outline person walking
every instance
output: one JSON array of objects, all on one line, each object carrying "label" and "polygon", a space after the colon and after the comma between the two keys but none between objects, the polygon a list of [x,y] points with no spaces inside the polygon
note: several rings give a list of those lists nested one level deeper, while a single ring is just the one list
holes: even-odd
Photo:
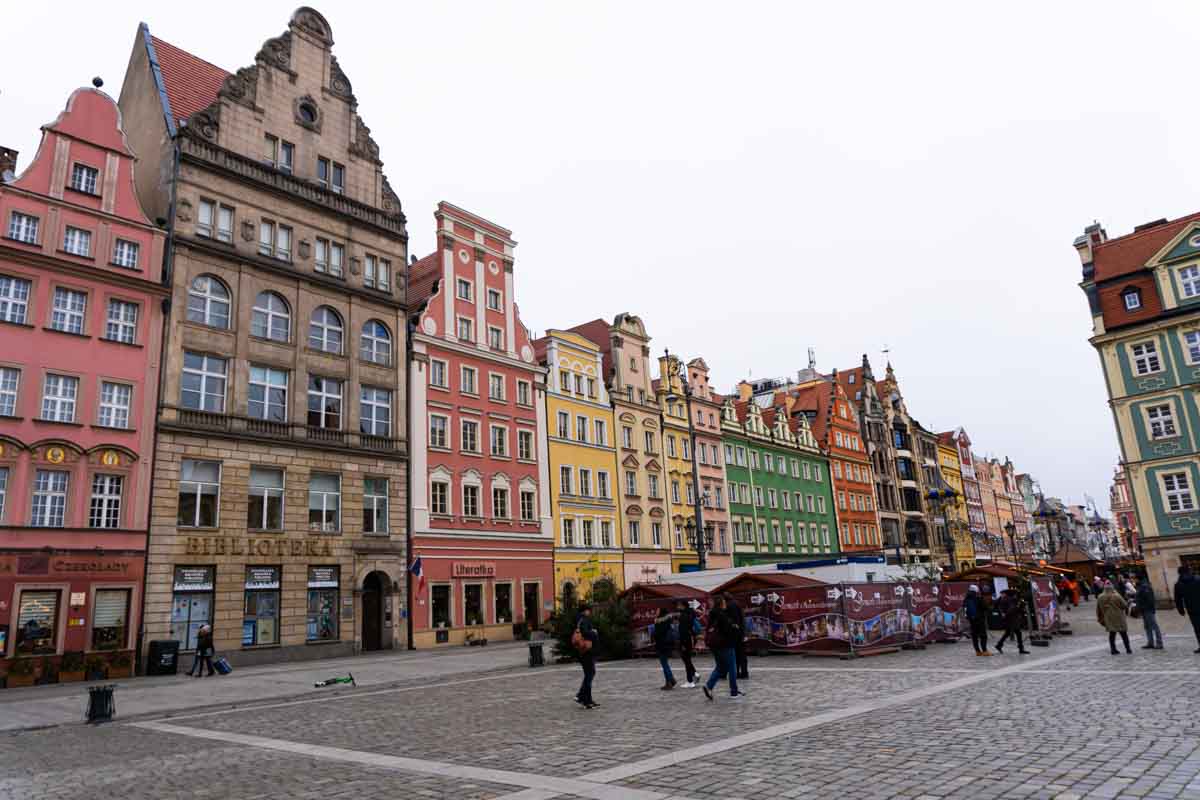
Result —
[{"label": "person walking", "polygon": [[575,645],[583,672],[583,678],[575,700],[586,709],[598,707],[592,696],[592,686],[596,671],[595,662],[595,649],[599,636],[591,617],[591,607],[586,603],[580,606],[575,633],[572,638]]},{"label": "person walking", "polygon": [[1093,595],[1099,600],[1104,588],[1102,579],[1098,575],[1093,577],[1092,581],[1093,587]]},{"label": "person walking", "polygon": [[719,595],[714,598],[714,606],[709,612],[706,642],[713,653],[716,664],[706,683],[702,687],[706,698],[710,701],[714,700],[712,690],[719,680],[728,678],[730,689],[730,696],[735,699],[745,694],[738,690],[735,647],[737,640],[741,635],[728,606],[728,598],[724,595]]},{"label": "person walking", "polygon": [[[1179,571],[1179,578],[1174,588],[1174,599],[1177,610],[1181,616],[1186,614],[1190,619],[1198,644],[1200,644],[1200,578],[1196,577],[1188,567],[1180,566]],[[1200,655],[1200,646],[1194,652]]]},{"label": "person walking", "polygon": [[698,675],[692,659],[694,653],[695,639],[697,634],[698,620],[696,615],[689,603],[681,600],[676,603],[678,626],[678,637],[680,656],[684,664],[686,675],[684,688],[696,688]]},{"label": "person walking", "polygon": [[672,690],[677,684],[670,667],[670,658],[672,654],[676,638],[674,633],[673,616],[668,608],[662,608],[654,623],[653,639],[655,647],[655,651],[661,665],[665,681],[662,690]]},{"label": "person walking", "polygon": [[212,676],[215,672],[213,664],[214,649],[212,627],[204,623],[197,632],[197,642],[193,664],[187,675],[191,676],[200,677],[205,675],[205,668],[207,668],[207,676]]},{"label": "person walking", "polygon": [[995,648],[997,653],[1003,654],[1002,647],[1011,635],[1016,639],[1020,654],[1030,654],[1025,648],[1021,630],[1021,626],[1024,620],[1023,605],[1015,589],[1007,589],[1002,593],[999,603],[999,608],[1004,624],[1004,634],[997,642]]},{"label": "person walking", "polygon": [[1116,647],[1116,636],[1120,634],[1126,653],[1132,653],[1128,636],[1126,619],[1127,605],[1126,601],[1116,590],[1112,582],[1108,581],[1098,601],[1097,608],[1097,621],[1104,626],[1108,633],[1111,654],[1120,654]]},{"label": "person walking", "polygon": [[1151,584],[1147,575],[1142,575],[1139,579],[1135,597],[1136,606],[1141,615],[1146,636],[1147,642],[1141,649],[1163,649],[1163,638],[1161,629],[1156,620],[1156,598]]},{"label": "person walking", "polygon": [[969,586],[967,594],[964,600],[964,609],[969,622],[974,649],[977,656],[991,656],[987,649],[987,610],[986,605],[977,585],[973,584]]},{"label": "person walking", "polygon": [[734,644],[737,675],[737,679],[748,679],[748,665],[745,647],[745,623],[744,614],[741,608],[731,596],[727,596],[726,607],[732,621],[737,627],[739,633]]},{"label": "person walking", "polygon": [[1081,579],[1077,581],[1080,587],[1083,599],[1086,603],[1090,601],[1091,593],[1091,588],[1088,581]]}]

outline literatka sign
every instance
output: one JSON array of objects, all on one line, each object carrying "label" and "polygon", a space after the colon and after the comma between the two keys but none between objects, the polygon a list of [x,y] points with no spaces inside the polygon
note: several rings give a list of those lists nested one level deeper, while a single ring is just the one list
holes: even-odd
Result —
[{"label": "literatka sign", "polygon": [[494,563],[481,562],[453,562],[452,567],[452,578],[495,578],[495,567]]}]

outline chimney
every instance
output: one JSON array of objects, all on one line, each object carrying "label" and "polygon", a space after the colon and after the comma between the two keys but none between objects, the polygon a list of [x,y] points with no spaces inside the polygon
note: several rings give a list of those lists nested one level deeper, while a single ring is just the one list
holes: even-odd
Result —
[{"label": "chimney", "polygon": [[15,175],[18,156],[18,151],[14,149],[0,146],[0,181],[6,182],[10,182]]},{"label": "chimney", "polygon": [[753,395],[753,387],[748,381],[740,381],[737,387],[739,399],[742,401],[749,401]]},{"label": "chimney", "polygon": [[1107,241],[1107,235],[1104,229],[1097,221],[1086,227],[1083,234],[1075,239],[1073,244],[1079,255],[1084,274],[1084,280],[1090,280],[1093,275],[1094,248]]}]

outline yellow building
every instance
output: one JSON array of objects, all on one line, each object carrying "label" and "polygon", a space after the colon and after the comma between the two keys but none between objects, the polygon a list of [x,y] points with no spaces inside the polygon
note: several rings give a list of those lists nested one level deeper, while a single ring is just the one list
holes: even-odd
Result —
[{"label": "yellow building", "polygon": [[975,565],[973,538],[970,532],[961,463],[958,447],[953,432],[938,435],[938,458],[939,470],[944,480],[955,493],[955,502],[944,509],[947,531],[954,541],[954,570],[972,569]]},{"label": "yellow building", "polygon": [[556,598],[585,595],[592,589],[620,590],[625,586],[618,507],[615,499],[617,470],[613,412],[604,381],[600,346],[578,333],[553,329],[534,343],[536,355],[547,369],[547,423],[551,505],[556,541],[554,554]]}]

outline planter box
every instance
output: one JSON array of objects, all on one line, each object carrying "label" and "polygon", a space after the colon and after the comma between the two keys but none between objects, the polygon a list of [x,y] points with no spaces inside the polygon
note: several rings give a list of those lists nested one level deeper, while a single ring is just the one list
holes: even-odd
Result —
[{"label": "planter box", "polygon": [[84,680],[85,674],[83,670],[77,671],[59,671],[59,681],[63,683],[72,682],[79,682]]},{"label": "planter box", "polygon": [[132,664],[124,667],[113,665],[108,666],[107,677],[110,679],[126,678],[131,677],[133,668]]},{"label": "planter box", "polygon": [[106,673],[102,670],[97,671],[91,671],[85,672],[85,681],[101,681],[106,679]]},{"label": "planter box", "polygon": [[25,687],[34,685],[35,677],[33,674],[21,675],[15,675],[10,673],[6,677],[6,688]]}]

